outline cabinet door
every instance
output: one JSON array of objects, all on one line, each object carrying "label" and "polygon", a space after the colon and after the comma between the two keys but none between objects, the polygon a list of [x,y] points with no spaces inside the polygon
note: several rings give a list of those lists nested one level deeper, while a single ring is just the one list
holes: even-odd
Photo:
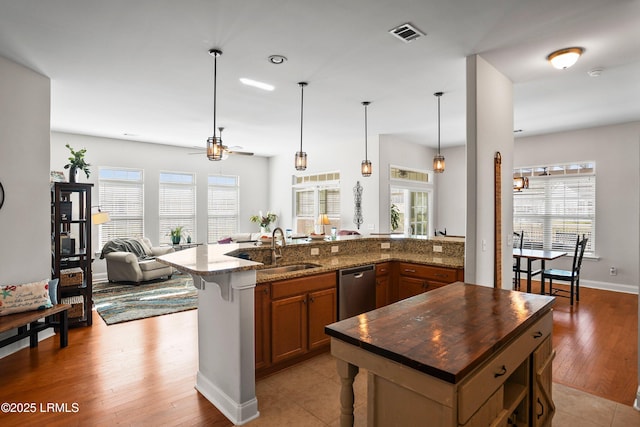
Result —
[{"label": "cabinet door", "polygon": [[425,292],[424,285],[425,280],[411,277],[401,276],[400,275],[398,283],[398,300],[402,300]]},{"label": "cabinet door", "polygon": [[309,329],[308,333],[309,341],[309,351],[325,345],[329,345],[331,339],[324,332],[324,327],[336,321],[337,305],[337,295],[335,287],[327,290],[317,291],[309,294],[308,299],[308,307]]},{"label": "cabinet door", "polygon": [[552,361],[555,356],[555,353],[552,348],[552,340],[550,335],[533,353],[533,371],[532,404],[532,427],[545,426],[551,426],[551,422],[555,411],[555,406],[552,399]]},{"label": "cabinet door", "polygon": [[272,356],[271,360],[273,364],[304,354],[307,350],[307,294],[300,295],[272,301],[271,306],[271,310]]},{"label": "cabinet door", "polygon": [[389,286],[390,278],[388,274],[376,277],[376,308],[379,308],[385,306],[389,303]]},{"label": "cabinet door", "polygon": [[271,306],[269,292],[270,286],[266,283],[256,285],[255,292],[255,368],[258,369],[268,367],[270,364],[271,355],[270,346],[270,312]]}]

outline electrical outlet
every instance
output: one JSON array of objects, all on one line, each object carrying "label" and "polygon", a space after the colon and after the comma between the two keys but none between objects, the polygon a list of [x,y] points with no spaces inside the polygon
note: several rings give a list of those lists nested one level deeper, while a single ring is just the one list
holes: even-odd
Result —
[{"label": "electrical outlet", "polygon": [[339,251],[339,247],[338,245],[334,245],[332,246],[331,247],[331,253],[338,253]]},{"label": "electrical outlet", "polygon": [[368,224],[368,230],[371,231],[375,231],[375,224]]},{"label": "electrical outlet", "polygon": [[382,242],[381,245],[381,249],[390,249],[390,242]]},{"label": "electrical outlet", "polygon": [[611,266],[609,272],[610,275],[612,276],[616,276],[617,274],[617,268],[615,266]]},{"label": "electrical outlet", "polygon": [[438,245],[434,245],[433,248],[433,252],[437,252],[441,253],[443,250],[442,246]]},{"label": "electrical outlet", "polygon": [[316,256],[319,255],[319,248],[311,248],[311,254],[312,256]]}]

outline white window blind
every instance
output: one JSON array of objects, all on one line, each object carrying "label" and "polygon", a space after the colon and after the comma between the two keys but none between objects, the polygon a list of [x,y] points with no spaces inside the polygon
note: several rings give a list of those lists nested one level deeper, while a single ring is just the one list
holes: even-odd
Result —
[{"label": "white window blind", "polygon": [[99,244],[101,248],[107,241],[116,238],[144,237],[144,231],[144,186],[142,170],[104,167],[99,167],[99,203],[101,211],[109,213],[110,221],[99,225]]},{"label": "white window blind", "polygon": [[518,192],[514,192],[514,202],[513,227],[516,232],[524,232],[523,247],[527,248],[568,251],[571,255],[575,248],[577,237],[584,234],[588,239],[588,244],[584,253],[594,254],[596,245],[595,239],[596,217],[596,177],[593,173],[582,175],[563,175],[529,176],[529,188]]},{"label": "white window blind", "polygon": [[179,226],[183,226],[183,239],[186,239],[189,235],[192,239],[196,239],[195,230],[196,204],[196,190],[195,177],[193,173],[170,172],[161,172],[159,178],[159,229],[160,243],[171,244],[170,231]]},{"label": "white window blind", "polygon": [[238,232],[239,214],[239,177],[233,176],[212,175],[208,177],[208,242],[212,243],[229,236]]}]

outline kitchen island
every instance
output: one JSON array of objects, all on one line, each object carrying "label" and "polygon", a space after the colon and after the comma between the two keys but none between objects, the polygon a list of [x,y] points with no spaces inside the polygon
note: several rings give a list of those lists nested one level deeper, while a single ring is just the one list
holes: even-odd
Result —
[{"label": "kitchen island", "polygon": [[404,425],[457,426],[502,425],[535,426],[550,425],[554,410],[551,394],[551,362],[553,358],[551,343],[553,297],[543,296],[490,288],[458,282],[328,326],[324,329],[331,338],[331,352],[338,360],[338,372],[341,378],[341,426],[353,426],[353,381],[361,367],[368,371],[367,424],[371,426]]}]

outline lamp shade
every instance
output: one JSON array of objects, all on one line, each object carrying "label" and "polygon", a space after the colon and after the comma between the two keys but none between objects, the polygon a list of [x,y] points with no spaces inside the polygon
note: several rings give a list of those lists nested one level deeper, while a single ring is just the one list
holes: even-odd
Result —
[{"label": "lamp shade", "polygon": [[99,212],[92,214],[92,220],[93,224],[97,225],[106,223],[110,221],[110,217],[108,212],[104,212],[100,211]]},{"label": "lamp shade", "polygon": [[329,225],[330,223],[330,221],[327,214],[320,214],[318,218],[318,224],[321,225]]}]

